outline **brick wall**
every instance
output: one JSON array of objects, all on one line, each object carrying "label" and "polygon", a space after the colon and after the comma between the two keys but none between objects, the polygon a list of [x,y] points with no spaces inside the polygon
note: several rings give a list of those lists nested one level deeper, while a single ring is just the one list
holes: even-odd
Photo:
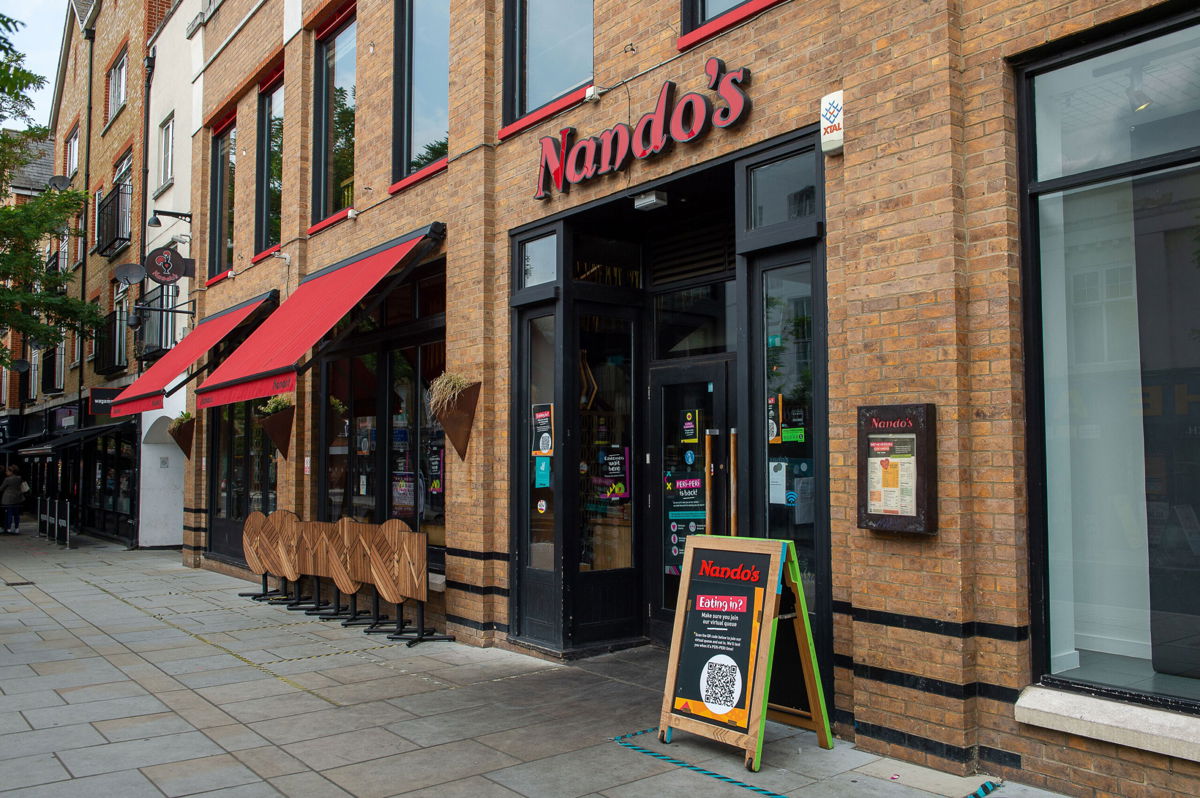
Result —
[{"label": "brick wall", "polygon": [[[934,0],[913,4],[880,0],[792,2],[678,55],[678,2],[596,0],[595,83],[616,90],[499,143],[504,29],[501,0],[455,0],[452,4],[450,167],[443,173],[388,199],[391,178],[393,25],[391,4],[363,4],[358,11],[358,97],[355,207],[361,215],[310,236],[314,44],[311,30],[282,42],[282,0],[271,0],[256,13],[205,73],[204,116],[236,105],[239,128],[235,276],[200,292],[201,313],[213,312],[274,287],[286,297],[300,276],[437,219],[447,224],[447,366],[484,385],[467,459],[447,456],[447,545],[445,614],[459,639],[498,643],[508,622],[508,563],[489,554],[509,551],[509,230],[817,122],[818,98],[837,88],[846,93],[846,154],[824,159],[828,312],[830,510],[833,573],[836,729],[863,748],[960,773],[980,769],[1076,795],[1200,793],[1200,770],[1193,764],[1016,724],[1012,705],[1020,689],[1033,681],[1029,638],[1028,556],[1016,124],[1014,81],[1006,57],[1155,5],[1147,0]],[[713,55],[752,70],[753,112],[746,123],[539,202],[532,200],[538,138],[570,125],[586,135],[636,118],[652,106],[664,79],[685,90],[703,87],[703,63]],[[926,540],[874,533],[856,528],[856,409],[860,404],[934,402],[938,405],[939,534]],[[292,262],[270,259],[251,265],[257,88],[245,81],[283,48],[286,92],[283,248]],[[280,503],[309,518],[315,511],[315,410],[311,372],[300,383],[293,452],[312,454],[313,475],[304,475],[298,456],[281,465]],[[206,273],[211,134],[205,129],[193,139],[193,249]],[[205,34],[210,53],[249,11],[251,0],[226,0]],[[205,469],[190,474],[186,506],[205,507]],[[332,5],[307,0],[303,18],[316,19]],[[203,532],[189,531],[185,543],[203,547]],[[184,522],[201,531],[205,518],[194,513]],[[196,457],[204,458],[204,433],[198,430]]]}]

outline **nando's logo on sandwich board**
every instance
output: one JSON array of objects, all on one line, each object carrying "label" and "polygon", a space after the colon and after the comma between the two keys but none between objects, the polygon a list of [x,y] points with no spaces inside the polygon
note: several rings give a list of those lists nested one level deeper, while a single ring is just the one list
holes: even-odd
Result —
[{"label": "nando's logo on sandwich board", "polygon": [[[815,731],[821,748],[833,747],[795,551],[788,541],[701,535],[687,537],[658,737],[669,744],[674,729],[680,729],[743,748],[746,768],[756,771],[760,768],[765,722],[768,718]],[[775,673],[775,678],[801,682],[803,709],[768,704],[780,601],[786,588],[792,594],[796,608],[793,620],[797,650],[784,660],[797,663],[794,673]]]},{"label": "nando's logo on sandwich board", "polygon": [[751,77],[749,68],[727,70],[720,58],[709,58],[704,69],[708,89],[716,94],[716,103],[705,93],[690,91],[676,98],[676,84],[672,81],[663,82],[653,109],[645,113],[633,124],[619,123],[595,136],[577,138],[575,127],[564,127],[557,137],[549,136],[539,139],[540,155],[534,199],[547,199],[552,188],[565,193],[570,186],[596,177],[619,172],[633,159],[644,160],[667,151],[674,142],[684,144],[698,140],[712,128],[730,128],[744,119],[750,110],[751,101],[745,90]]}]

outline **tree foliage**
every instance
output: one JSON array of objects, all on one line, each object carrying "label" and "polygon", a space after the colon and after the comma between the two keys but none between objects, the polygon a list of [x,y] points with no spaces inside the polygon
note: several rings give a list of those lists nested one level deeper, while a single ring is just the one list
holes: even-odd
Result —
[{"label": "tree foliage", "polygon": [[[73,272],[57,270],[57,259],[47,268],[46,244],[65,233],[75,236],[80,232],[69,228],[72,220],[84,206],[87,194],[77,190],[59,191],[48,189],[23,201],[8,203],[13,179],[20,168],[36,160],[40,153],[36,145],[49,135],[45,128],[30,126],[32,103],[28,93],[42,86],[45,80],[24,68],[24,59],[8,38],[22,23],[0,14],[0,126],[16,123],[27,125],[27,130],[0,130],[0,201],[5,203],[0,209],[0,329],[15,330],[37,346],[50,347],[62,342],[65,330],[72,329],[89,336],[103,320],[95,305],[67,295],[74,278]],[[6,340],[0,340],[0,366],[7,367],[18,353],[9,352]]]}]

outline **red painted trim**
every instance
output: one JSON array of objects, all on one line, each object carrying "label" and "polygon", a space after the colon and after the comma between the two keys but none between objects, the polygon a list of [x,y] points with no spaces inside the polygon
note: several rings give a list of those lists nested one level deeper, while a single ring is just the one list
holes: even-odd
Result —
[{"label": "red painted trim", "polygon": [[336,224],[348,218],[351,208],[346,208],[314,224],[308,228],[307,233],[310,236]]},{"label": "red painted trim", "polygon": [[500,129],[497,134],[497,140],[502,141],[566,109],[583,102],[591,83],[565,95],[554,101],[531,112]]},{"label": "red painted trim", "polygon": [[263,78],[259,82],[259,89],[260,93],[264,93],[274,89],[277,83],[281,82],[284,74],[284,63],[280,62],[277,67],[273,69]]},{"label": "red painted trim", "polygon": [[212,137],[218,137],[225,133],[229,128],[236,124],[236,108],[229,115],[212,125]]},{"label": "red painted trim", "polygon": [[736,7],[678,38],[676,46],[677,50],[683,51],[718,34],[771,7],[786,1],[784,0],[751,0],[740,6]]},{"label": "red painted trim", "polygon": [[352,2],[345,7],[334,14],[333,18],[323,25],[315,33],[315,39],[319,41],[323,39],[350,19],[356,12],[356,2]]},{"label": "red painted trim", "polygon": [[388,193],[393,195],[402,191],[417,183],[442,172],[448,168],[448,157],[444,157],[429,164],[417,171],[396,182],[389,187]]},{"label": "red painted trim", "polygon": [[266,259],[275,253],[280,251],[281,245],[277,244],[255,255],[250,260],[251,264],[255,264]]},{"label": "red painted trim", "polygon": [[208,287],[220,282],[233,275],[233,271],[231,269],[220,273],[208,279],[205,284]]}]

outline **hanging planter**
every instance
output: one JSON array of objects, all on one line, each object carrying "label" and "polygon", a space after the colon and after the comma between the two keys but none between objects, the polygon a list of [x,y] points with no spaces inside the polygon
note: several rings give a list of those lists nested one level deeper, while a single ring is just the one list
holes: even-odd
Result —
[{"label": "hanging planter", "polygon": [[432,381],[429,388],[429,403],[430,411],[442,426],[448,438],[461,459],[465,459],[481,386],[480,382],[469,382],[461,375],[445,372]]},{"label": "hanging planter", "polygon": [[265,404],[256,408],[257,413],[255,420],[282,455],[287,458],[290,446],[291,433],[295,414],[295,407],[290,398],[282,395],[272,396]]},{"label": "hanging planter", "polygon": [[185,411],[169,423],[167,430],[184,454],[186,458],[190,459],[196,420],[189,412]]}]

